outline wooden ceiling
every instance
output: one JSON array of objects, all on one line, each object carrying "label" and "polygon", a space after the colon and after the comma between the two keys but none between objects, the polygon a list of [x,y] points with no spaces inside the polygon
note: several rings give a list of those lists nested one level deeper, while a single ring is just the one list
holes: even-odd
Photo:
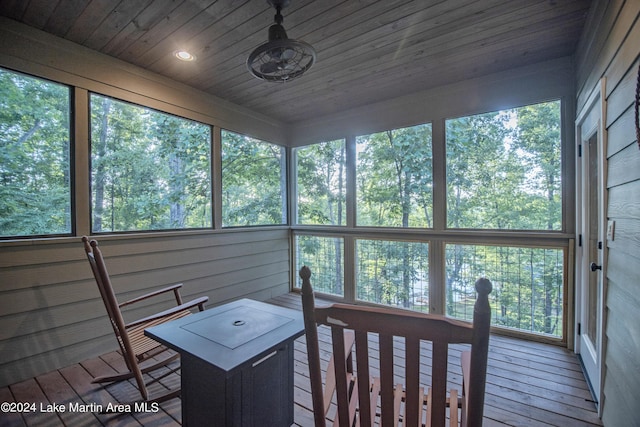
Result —
[{"label": "wooden ceiling", "polygon": [[[284,24],[289,37],[309,42],[317,51],[317,62],[304,76],[285,84],[264,82],[251,76],[245,67],[246,58],[253,49],[266,41],[276,11],[264,0],[1,0],[0,14],[106,54],[166,76],[231,102],[286,122],[296,122],[454,82],[573,54],[582,30],[591,0],[295,0],[283,10]],[[172,54],[178,49],[186,49],[198,56],[195,62],[179,62]]]}]

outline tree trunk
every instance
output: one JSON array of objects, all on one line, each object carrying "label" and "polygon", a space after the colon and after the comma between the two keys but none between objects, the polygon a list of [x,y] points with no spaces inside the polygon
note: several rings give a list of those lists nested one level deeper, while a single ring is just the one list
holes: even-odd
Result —
[{"label": "tree trunk", "polygon": [[96,165],[92,167],[94,174],[94,192],[95,196],[93,208],[93,222],[92,231],[97,232],[102,231],[102,222],[104,211],[104,199],[106,172],[104,161],[107,150],[107,138],[108,122],[111,106],[111,99],[105,98],[103,102],[103,107],[100,119],[100,132],[96,147],[95,158],[98,160]]}]

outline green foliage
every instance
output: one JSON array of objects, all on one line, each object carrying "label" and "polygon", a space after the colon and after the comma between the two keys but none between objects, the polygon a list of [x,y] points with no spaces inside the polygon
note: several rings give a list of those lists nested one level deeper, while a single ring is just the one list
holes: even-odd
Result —
[{"label": "green foliage", "polygon": [[345,140],[337,140],[295,149],[295,156],[297,164],[297,205],[298,211],[297,220],[300,224],[345,225],[346,163]]},{"label": "green foliage", "polygon": [[406,242],[358,239],[357,244],[357,284],[356,293],[359,300],[367,301],[402,307],[420,311],[428,311],[429,294],[428,289],[428,244],[419,242]]},{"label": "green foliage", "polygon": [[343,257],[344,241],[340,238],[301,235],[296,237],[295,241],[297,266],[295,271],[299,271],[301,267],[305,265],[311,268],[313,275],[312,281],[315,290],[320,292],[337,295],[343,295],[343,269],[344,261]]},{"label": "green foliage", "polygon": [[27,236],[71,233],[70,133],[70,89],[65,86],[0,69],[0,236]]},{"label": "green foliage", "polygon": [[432,181],[431,124],[425,124],[412,127],[377,133],[357,138],[357,221],[358,225],[398,227],[432,227]]},{"label": "green foliage", "polygon": [[222,130],[222,222],[224,227],[281,224],[286,224],[286,180],[285,151],[283,147],[231,132]]},{"label": "green foliage", "polygon": [[446,252],[446,262],[447,284],[446,288],[447,314],[453,317],[469,320],[473,317],[473,306],[476,294],[473,286],[476,279],[482,276],[490,278],[493,285],[493,291],[490,295],[494,324],[548,335],[561,336],[562,330],[563,302],[563,250],[557,249],[493,246],[447,245]]},{"label": "green foliage", "polygon": [[211,227],[210,144],[211,139],[210,126],[94,94],[91,98],[92,206],[92,226],[94,232],[119,231],[157,230]]},{"label": "green foliage", "polygon": [[560,230],[562,226],[561,199],[561,149],[560,126],[560,102],[556,101],[519,108],[450,120],[446,122],[447,142],[447,227],[456,228],[530,230]]}]

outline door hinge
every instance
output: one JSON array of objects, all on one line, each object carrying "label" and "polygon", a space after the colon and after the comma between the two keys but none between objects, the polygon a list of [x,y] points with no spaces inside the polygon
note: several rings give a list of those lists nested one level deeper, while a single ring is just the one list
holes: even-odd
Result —
[{"label": "door hinge", "polygon": [[578,157],[582,157],[582,144],[579,144],[578,147]]},{"label": "door hinge", "polygon": [[581,323],[578,323],[577,326],[577,334],[580,335],[581,335]]},{"label": "door hinge", "polygon": [[581,247],[582,247],[582,237],[581,233],[578,237],[578,246]]}]

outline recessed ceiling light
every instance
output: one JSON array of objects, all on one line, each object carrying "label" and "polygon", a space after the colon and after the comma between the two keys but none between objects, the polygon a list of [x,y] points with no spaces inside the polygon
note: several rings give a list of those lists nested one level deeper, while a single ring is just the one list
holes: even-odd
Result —
[{"label": "recessed ceiling light", "polygon": [[179,59],[186,62],[194,61],[196,59],[195,55],[192,54],[187,51],[183,50],[179,50],[174,52],[174,56]]}]

